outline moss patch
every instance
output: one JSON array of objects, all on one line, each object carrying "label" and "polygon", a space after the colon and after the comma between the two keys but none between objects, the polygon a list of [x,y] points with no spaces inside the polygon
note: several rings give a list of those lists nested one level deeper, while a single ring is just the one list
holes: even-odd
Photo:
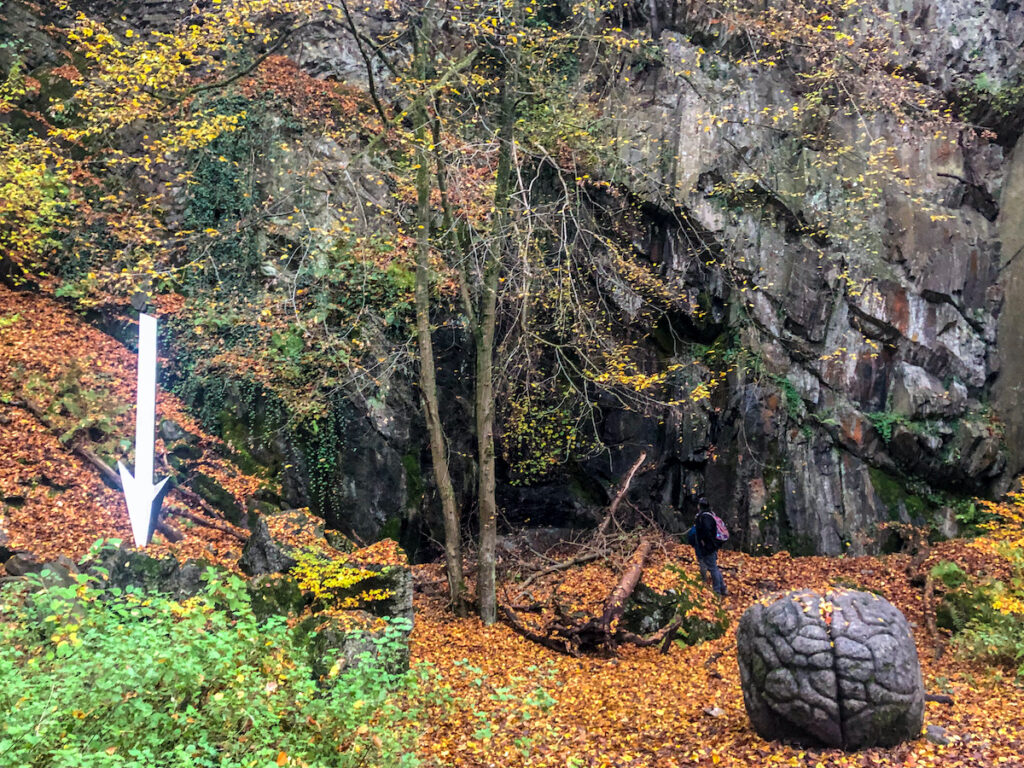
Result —
[{"label": "moss patch", "polygon": [[886,506],[890,520],[897,521],[902,519],[901,510],[913,523],[918,524],[929,521],[931,517],[932,505],[924,498],[908,490],[900,479],[875,467],[869,467],[869,475],[873,488],[878,496]]}]

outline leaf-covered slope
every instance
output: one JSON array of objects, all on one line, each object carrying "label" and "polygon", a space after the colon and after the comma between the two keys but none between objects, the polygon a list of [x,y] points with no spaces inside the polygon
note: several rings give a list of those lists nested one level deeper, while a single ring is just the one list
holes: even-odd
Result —
[{"label": "leaf-covered slope", "polygon": [[[59,302],[37,295],[14,292],[0,286],[0,501],[0,523],[9,538],[8,548],[29,552],[44,560],[63,554],[78,559],[98,537],[115,537],[131,541],[131,531],[121,492],[105,484],[98,470],[73,449],[86,447],[108,462],[121,458],[131,465],[136,377],[136,356],[113,338],[90,326]],[[215,478],[239,503],[254,492],[263,481],[244,474],[217,453],[218,441],[203,433],[174,396],[159,391],[157,403],[158,420],[168,419],[199,438],[200,457],[195,468]],[[156,554],[171,550],[181,558],[195,557],[230,562],[237,560],[241,542],[224,531],[169,517],[165,518],[184,533],[184,539],[172,546],[158,533],[153,548]],[[172,491],[163,506],[183,510],[202,518],[208,514],[197,503]],[[157,476],[167,475],[165,440],[157,437]],[[55,431],[42,423],[34,410],[42,411]],[[215,523],[243,534],[221,519]]]}]

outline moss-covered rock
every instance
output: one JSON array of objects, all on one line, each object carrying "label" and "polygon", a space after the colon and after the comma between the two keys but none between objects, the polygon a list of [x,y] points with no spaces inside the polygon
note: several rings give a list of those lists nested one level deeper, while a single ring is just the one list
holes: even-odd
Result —
[{"label": "moss-covered rock", "polygon": [[252,609],[257,618],[263,619],[274,615],[285,616],[298,616],[309,604],[309,599],[302,591],[294,577],[280,574],[266,574],[252,578],[248,585]]},{"label": "moss-covered rock", "polygon": [[211,476],[201,473],[197,473],[191,478],[190,483],[193,489],[205,500],[218,510],[222,512],[229,521],[237,525],[244,525],[245,512],[238,503],[233,495]]},{"label": "moss-covered rock", "polygon": [[142,591],[151,591],[164,593],[178,599],[192,597],[200,592],[203,584],[202,576],[211,563],[198,560],[189,560],[181,562],[171,556],[159,559],[135,550],[121,547],[101,560],[101,566],[108,571],[108,584],[112,587],[124,589],[130,586]]},{"label": "moss-covered rock", "polygon": [[381,662],[392,674],[407,670],[409,666],[409,650],[408,639],[413,623],[405,619],[385,620],[367,613],[350,611],[342,615],[321,614],[306,620],[297,630],[308,644],[311,663],[317,677],[332,677],[345,668],[368,662]]}]

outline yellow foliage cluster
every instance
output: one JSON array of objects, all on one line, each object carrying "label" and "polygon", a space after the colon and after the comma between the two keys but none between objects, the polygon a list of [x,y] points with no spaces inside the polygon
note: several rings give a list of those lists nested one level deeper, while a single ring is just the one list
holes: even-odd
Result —
[{"label": "yellow foliage cluster", "polygon": [[44,140],[32,136],[17,140],[6,126],[0,125],[0,250],[23,275],[34,271],[45,254],[55,243],[54,230],[66,201],[66,177],[63,167]]},{"label": "yellow foliage cluster", "polygon": [[979,499],[979,503],[995,518],[981,527],[986,529],[986,539],[995,553],[1009,562],[1011,569],[1010,577],[1002,585],[993,600],[993,608],[1006,615],[1016,615],[1024,618],[1024,491],[1010,493],[1001,503]]},{"label": "yellow foliage cluster", "polygon": [[365,589],[355,594],[344,594],[360,583],[379,575],[377,572],[348,564],[345,560],[331,558],[320,552],[307,550],[296,555],[297,564],[292,568],[292,574],[297,578],[300,589],[311,593],[315,599],[328,603],[338,608],[357,608],[366,603],[389,599],[393,594],[392,590],[372,589]]}]

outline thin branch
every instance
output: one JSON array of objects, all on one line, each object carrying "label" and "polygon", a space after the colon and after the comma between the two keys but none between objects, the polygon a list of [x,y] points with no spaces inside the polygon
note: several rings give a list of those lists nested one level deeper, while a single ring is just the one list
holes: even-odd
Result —
[{"label": "thin branch", "polygon": [[520,586],[519,598],[524,595],[532,583],[538,579],[551,574],[577,565],[581,565],[604,557],[606,553],[600,552],[593,552],[587,554],[578,556],[572,559],[558,563],[533,574],[524,581]]},{"label": "thin branch", "polygon": [[371,61],[363,45],[363,37],[358,30],[348,6],[347,0],[340,0],[341,7],[350,31],[355,39],[360,55],[364,62],[370,95],[383,123],[387,124],[388,118],[378,95]]},{"label": "thin branch", "polygon": [[647,451],[642,451],[640,455],[627,474],[622,485],[610,504],[606,513],[597,530],[598,535],[604,535],[607,531],[609,526],[614,517],[618,507],[628,491],[634,476],[647,457]]},{"label": "thin branch", "polygon": [[206,91],[222,88],[248,75],[256,69],[271,56],[279,51],[293,34],[308,26],[310,22],[306,22],[283,32],[273,46],[254,60],[252,64],[243,68],[232,75],[222,80],[193,87],[187,91],[184,98]]}]

